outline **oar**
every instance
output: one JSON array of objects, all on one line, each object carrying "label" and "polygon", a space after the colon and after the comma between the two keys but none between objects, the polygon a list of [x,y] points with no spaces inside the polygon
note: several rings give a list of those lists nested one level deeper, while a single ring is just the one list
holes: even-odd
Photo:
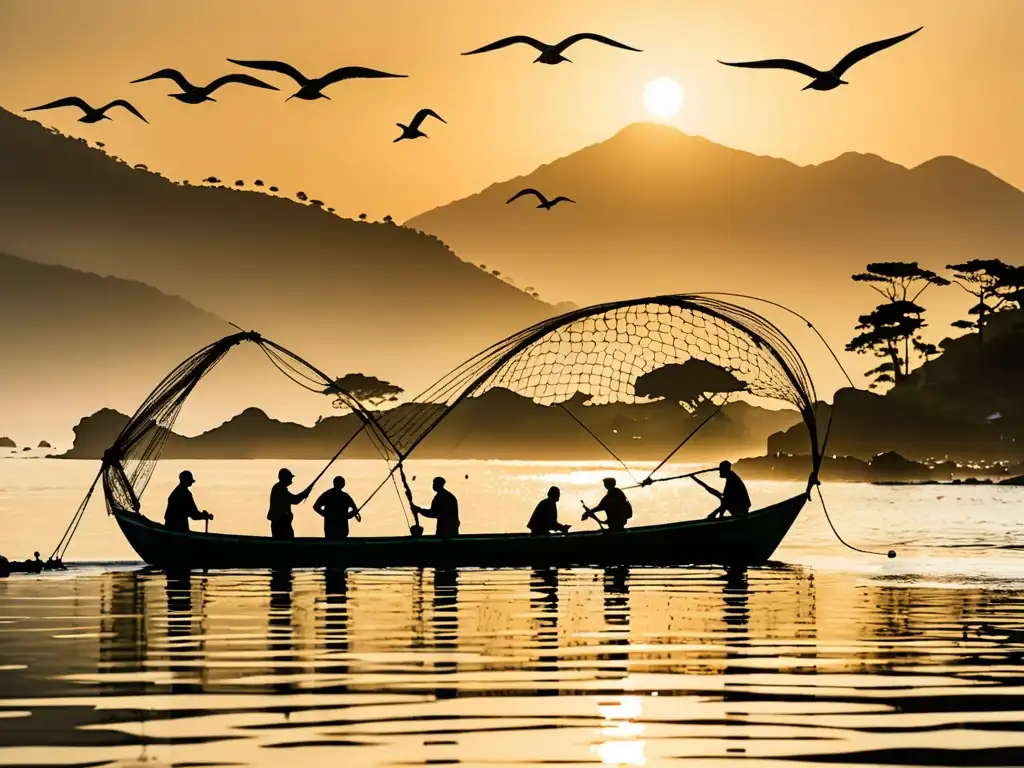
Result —
[{"label": "oar", "polygon": [[654,483],[689,478],[702,474],[717,471],[717,468],[708,468],[693,472],[669,477],[653,479],[649,478],[639,484],[625,487],[622,490],[634,489],[648,486]]},{"label": "oar", "polygon": [[605,526],[601,520],[597,518],[595,513],[588,508],[585,503],[581,499],[581,504],[584,508],[586,510],[584,514],[581,519],[584,520],[588,518],[591,518],[597,522],[600,528],[603,530]]}]

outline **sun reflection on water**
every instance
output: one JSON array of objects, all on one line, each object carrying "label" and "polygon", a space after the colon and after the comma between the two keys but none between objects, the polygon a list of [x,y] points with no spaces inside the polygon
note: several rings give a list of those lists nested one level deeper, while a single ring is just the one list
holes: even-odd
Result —
[{"label": "sun reflection on water", "polygon": [[648,762],[644,752],[646,742],[640,738],[645,730],[644,724],[636,721],[642,716],[643,708],[642,698],[638,696],[622,696],[613,701],[598,703],[598,711],[605,721],[598,731],[602,741],[595,745],[595,749],[603,764],[612,765],[644,765]]}]

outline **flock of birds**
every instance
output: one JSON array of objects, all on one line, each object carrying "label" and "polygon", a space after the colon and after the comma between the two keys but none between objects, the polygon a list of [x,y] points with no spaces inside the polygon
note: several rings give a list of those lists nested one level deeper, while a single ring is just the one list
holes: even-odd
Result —
[{"label": "flock of birds", "polygon": [[[842,79],[846,72],[857,63],[916,34],[924,27],[919,27],[911,32],[863,45],[846,54],[832,69],[820,70],[799,61],[788,59],[773,59],[733,62],[718,60],[722,64],[731,67],[790,70],[811,78],[811,82],[801,90],[827,91],[849,83]],[[296,98],[309,101],[331,98],[322,92],[327,87],[346,80],[359,79],[404,78],[408,76],[357,66],[349,66],[337,68],[320,77],[310,79],[291,64],[270,60],[242,60],[228,58],[229,62],[248,69],[277,73],[291,78],[300,88],[285,100]],[[227,74],[201,86],[193,84],[177,69],[165,68],[144,77],[133,80],[132,84],[163,79],[172,80],[181,91],[167,95],[183,103],[193,105],[215,100],[211,94],[226,85],[235,84],[276,91],[281,89],[246,73]],[[595,33],[577,33],[554,44],[548,44],[530,36],[518,35],[507,37],[462,54],[466,56],[490,52],[518,44],[526,44],[540,52],[534,62],[552,65],[572,61],[563,55],[568,48],[581,41],[589,40],[620,49],[637,52],[641,50]],[[96,108],[80,97],[70,96],[24,110],[28,112],[75,106],[84,113],[78,122],[93,123],[110,118],[106,113],[114,107],[121,107],[148,124],[141,112],[127,100],[118,99]],[[436,111],[424,108],[418,111],[408,124],[396,123],[403,133],[393,142],[428,137],[420,128],[427,118],[434,118],[443,123],[447,123]],[[525,188],[513,195],[506,204],[525,196],[533,195],[540,201],[536,208],[550,210],[560,202],[576,203],[564,195],[549,199],[537,189]]]}]

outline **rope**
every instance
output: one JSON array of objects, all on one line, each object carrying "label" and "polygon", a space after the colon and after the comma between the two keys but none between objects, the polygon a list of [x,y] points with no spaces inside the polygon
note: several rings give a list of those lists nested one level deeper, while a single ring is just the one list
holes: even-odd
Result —
[{"label": "rope", "polygon": [[362,433],[366,426],[365,422],[342,446],[323,468],[310,484],[311,489],[320,480],[329,468],[340,456],[349,445]]},{"label": "rope", "polygon": [[622,459],[618,457],[612,449],[593,432],[579,419],[560,402],[556,405],[565,412],[605,449],[623,468],[629,476],[634,482],[639,484],[639,482]]},{"label": "rope", "polygon": [[854,551],[865,554],[880,556],[886,556],[890,558],[896,558],[896,551],[891,549],[884,555],[880,552],[871,551],[854,546],[845,541],[839,533],[832,521],[830,516],[822,494],[820,484],[817,485],[819,499],[821,503],[825,517],[838,541],[848,548]]},{"label": "rope", "polygon": [[103,469],[102,467],[92,482],[88,490],[58,544],[50,555],[50,560],[62,560],[82,518],[85,510],[97,485],[103,474]]},{"label": "rope", "polygon": [[708,296],[717,295],[759,301],[781,309],[790,313],[805,323],[816,335],[828,351],[848,382],[851,388],[857,388],[836,354],[820,332],[808,319],[796,311],[777,302],[759,297],[744,294],[725,292],[709,292],[701,294]]},{"label": "rope", "polygon": [[710,472],[718,471],[718,467],[713,467],[684,474],[662,478],[654,479],[648,478],[636,485],[623,488],[622,490],[634,489],[651,485],[658,482],[663,482],[694,477],[698,475]]},{"label": "rope", "polygon": [[[719,406],[684,438],[654,469],[650,472],[645,480],[640,483],[641,486],[650,485],[653,481],[653,475],[661,468],[701,429],[715,416],[720,412],[728,402],[730,398],[727,397]],[[693,476],[694,472],[688,475],[683,475],[672,478],[665,478],[665,480],[674,479],[679,479],[686,477]],[[700,472],[705,472],[710,470],[703,470]]]}]

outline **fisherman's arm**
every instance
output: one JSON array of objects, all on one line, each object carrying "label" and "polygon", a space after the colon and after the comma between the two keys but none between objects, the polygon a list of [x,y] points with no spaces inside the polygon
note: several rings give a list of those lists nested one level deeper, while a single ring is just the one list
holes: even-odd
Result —
[{"label": "fisherman's arm", "polygon": [[314,503],[313,507],[314,511],[322,516],[326,515],[325,514],[325,509],[326,493],[320,496]]},{"label": "fisherman's arm", "polygon": [[187,503],[185,506],[185,511],[188,517],[195,520],[203,520],[207,519],[208,513],[200,510],[199,509],[193,497],[189,493]]},{"label": "fisherman's arm", "polygon": [[712,495],[722,500],[724,498],[723,493],[705,483],[697,477],[691,477],[695,482],[701,486],[708,492]]}]

